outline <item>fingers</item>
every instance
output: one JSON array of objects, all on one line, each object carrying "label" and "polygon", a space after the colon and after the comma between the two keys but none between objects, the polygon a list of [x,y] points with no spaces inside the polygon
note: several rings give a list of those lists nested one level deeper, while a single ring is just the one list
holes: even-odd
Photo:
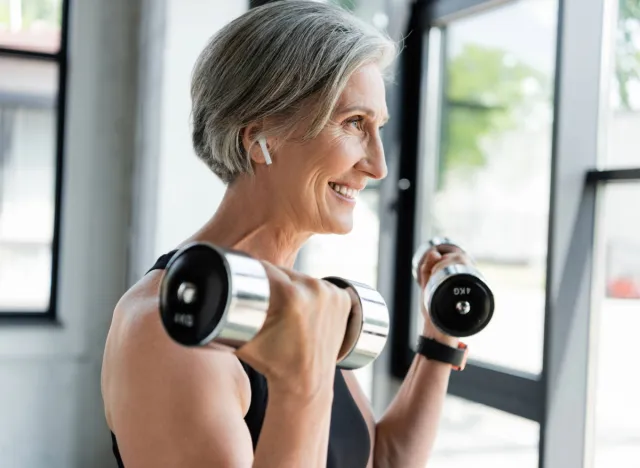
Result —
[{"label": "fingers", "polygon": [[289,288],[301,283],[305,285],[310,281],[314,281],[311,277],[287,268],[276,266],[266,261],[261,261],[266,273],[272,288]]},{"label": "fingers", "polygon": [[431,271],[431,275],[436,271],[451,265],[458,264],[469,264],[471,263],[467,255],[459,252],[449,253],[442,256],[441,260],[434,265]]},{"label": "fingers", "polygon": [[441,261],[442,255],[437,249],[433,248],[426,252],[420,264],[418,281],[421,287],[424,287],[436,264]]},{"label": "fingers", "polygon": [[464,264],[471,265],[472,262],[468,255],[458,247],[449,245],[443,245],[430,249],[425,255],[419,269],[419,284],[423,289],[431,276],[441,269],[454,264]]},{"label": "fingers", "polygon": [[337,310],[342,311],[350,311],[354,300],[347,290],[331,282],[324,279],[318,279],[305,275],[301,275],[299,280],[306,288],[310,289],[316,298],[325,297],[329,298],[336,303]]},{"label": "fingers", "polygon": [[355,303],[358,299],[354,292],[350,288],[349,290],[341,288],[334,286],[339,297],[341,310],[345,310],[350,312],[353,307]]},{"label": "fingers", "polygon": [[318,279],[291,269],[277,266],[265,261],[261,261],[264,267],[272,289],[272,298],[275,306],[279,306],[286,296],[288,301],[299,302],[303,302],[313,297],[317,300],[327,300],[328,296],[336,297],[334,300],[337,304],[338,310],[347,312],[351,310],[353,303],[353,299],[348,291],[328,281]]},{"label": "fingers", "polygon": [[270,282],[285,281],[289,280],[291,277],[285,269],[276,266],[266,261],[260,261],[264,268],[268,278]]},{"label": "fingers", "polygon": [[463,252],[460,247],[457,246],[453,244],[441,244],[433,248],[443,255],[453,253],[459,252]]},{"label": "fingers", "polygon": [[308,280],[314,280],[311,277],[295,270],[279,266],[276,266],[266,261],[261,261],[261,262],[267,271],[268,276],[281,281],[285,280],[293,282],[300,282],[304,283]]}]

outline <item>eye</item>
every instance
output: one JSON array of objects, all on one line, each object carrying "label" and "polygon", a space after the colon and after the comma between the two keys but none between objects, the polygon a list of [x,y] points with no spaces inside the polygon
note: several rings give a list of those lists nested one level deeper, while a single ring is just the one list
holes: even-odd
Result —
[{"label": "eye", "polygon": [[363,126],[364,122],[364,118],[362,116],[358,116],[349,119],[346,121],[347,125],[351,126],[357,130],[362,131],[364,130]]}]

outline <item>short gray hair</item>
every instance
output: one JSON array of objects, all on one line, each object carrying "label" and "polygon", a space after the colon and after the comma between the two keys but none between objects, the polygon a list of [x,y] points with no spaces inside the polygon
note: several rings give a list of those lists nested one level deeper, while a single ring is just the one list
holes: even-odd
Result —
[{"label": "short gray hair", "polygon": [[253,8],[221,29],[210,41],[200,55],[194,67],[191,87],[192,109],[192,138],[195,152],[223,182],[230,183],[242,172],[252,173],[251,161],[242,144],[242,132],[250,124],[268,119],[275,124],[251,139],[254,144],[260,136],[291,136],[298,123],[305,118],[313,117],[303,139],[315,137],[328,122],[343,89],[352,73],[365,64],[376,62],[384,73],[397,55],[397,45],[385,34],[340,7],[309,0],[285,0]]}]

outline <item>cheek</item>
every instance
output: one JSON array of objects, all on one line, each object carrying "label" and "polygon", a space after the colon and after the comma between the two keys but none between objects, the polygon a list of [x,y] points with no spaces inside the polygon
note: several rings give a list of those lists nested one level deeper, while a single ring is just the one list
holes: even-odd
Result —
[{"label": "cheek", "polygon": [[305,194],[302,199],[309,202],[324,197],[328,182],[341,177],[352,169],[365,154],[362,137],[347,133],[342,128],[326,128],[315,140],[291,148],[288,168],[283,168],[281,180],[288,185],[289,193]]},{"label": "cheek", "polygon": [[342,174],[350,170],[363,157],[364,151],[363,142],[362,138],[358,136],[341,134],[333,136],[330,140],[324,152],[321,163],[325,168],[330,177],[334,177]]}]

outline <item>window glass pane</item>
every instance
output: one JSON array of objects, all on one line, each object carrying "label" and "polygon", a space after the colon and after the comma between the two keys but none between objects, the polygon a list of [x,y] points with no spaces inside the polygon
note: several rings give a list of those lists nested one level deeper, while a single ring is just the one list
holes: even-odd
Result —
[{"label": "window glass pane", "polygon": [[472,358],[536,373],[541,370],[545,295],[545,275],[552,138],[554,76],[558,4],[556,0],[523,0],[449,24],[443,35],[445,53],[438,153],[429,152],[429,144],[424,145],[426,161],[437,159],[437,164],[426,162],[423,174],[423,186],[433,186],[434,193],[424,193],[422,202],[422,240],[437,235],[450,237],[464,247],[476,261],[494,291],[496,306],[493,320],[483,332],[467,339]]},{"label": "window glass pane", "polygon": [[618,0],[619,4],[614,46],[614,55],[612,59],[610,105],[606,110],[607,114],[607,137],[608,151],[606,151],[604,165],[610,169],[617,168],[640,167],[640,134],[637,130],[640,126],[640,0]]},{"label": "window glass pane", "polygon": [[0,312],[40,312],[48,310],[51,275],[51,249],[54,215],[55,164],[55,96],[57,85],[57,69],[55,64],[28,60],[0,58]]},{"label": "window glass pane", "polygon": [[640,180],[638,183],[614,185],[605,187],[600,210],[598,251],[601,266],[594,276],[596,288],[600,300],[594,304],[596,314],[595,335],[597,354],[595,413],[596,432],[595,443],[595,467],[614,466],[618,468],[635,467],[640,459],[640,406],[637,399],[640,394],[640,380],[636,371],[637,331],[640,327],[640,217],[636,212],[630,216],[629,207],[640,206]]},{"label": "window glass pane", "polygon": [[[354,209],[354,225],[352,231],[345,235],[317,235],[311,238],[302,250],[298,258],[296,267],[301,271],[314,277],[338,276],[357,281],[377,288],[378,252],[379,230],[379,194],[377,189],[364,189],[358,196],[358,200]],[[373,367],[370,365],[355,372],[367,396],[371,397],[372,373]]]},{"label": "window glass pane", "polygon": [[539,424],[489,407],[451,396],[447,396],[436,441],[429,465],[440,468],[538,468],[538,460]]},{"label": "window glass pane", "polygon": [[5,47],[35,51],[54,53],[58,51],[60,46],[60,39],[62,6],[62,0],[0,0],[0,47]]},{"label": "window glass pane", "polygon": [[364,20],[372,24],[381,30],[385,30],[389,24],[389,19],[385,11],[387,4],[386,0],[330,0],[330,2],[341,6],[351,11]]}]

